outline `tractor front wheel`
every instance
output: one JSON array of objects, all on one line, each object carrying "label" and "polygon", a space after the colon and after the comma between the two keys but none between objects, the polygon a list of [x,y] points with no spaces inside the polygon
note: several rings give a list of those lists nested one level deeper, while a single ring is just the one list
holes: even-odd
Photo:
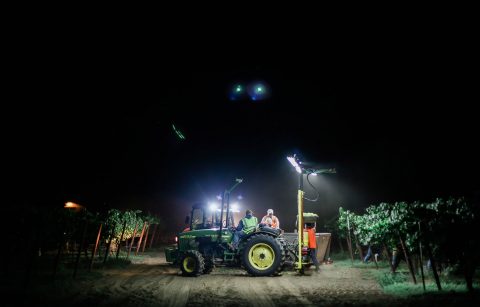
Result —
[{"label": "tractor front wheel", "polygon": [[264,234],[257,234],[259,235],[254,235],[248,239],[244,247],[242,257],[242,263],[247,272],[254,276],[266,276],[278,274],[282,269],[285,259],[285,253],[280,243],[272,236]]},{"label": "tractor front wheel", "polygon": [[182,275],[187,276],[198,276],[202,274],[205,268],[205,262],[203,257],[200,252],[194,250],[190,250],[185,252],[180,262],[180,268],[182,272]]}]

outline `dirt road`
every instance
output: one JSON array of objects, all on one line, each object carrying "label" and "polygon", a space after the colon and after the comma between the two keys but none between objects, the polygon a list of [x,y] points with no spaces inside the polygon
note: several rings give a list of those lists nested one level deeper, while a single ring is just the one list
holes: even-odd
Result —
[{"label": "dirt road", "polygon": [[299,276],[295,271],[286,271],[279,277],[251,277],[241,269],[222,267],[216,267],[211,274],[195,278],[178,276],[178,269],[166,263],[162,252],[148,254],[140,261],[121,269],[102,269],[100,276],[94,280],[81,280],[73,283],[69,293],[55,295],[55,303],[82,306],[205,306],[259,306],[263,307],[274,306],[317,305],[327,306],[350,305],[384,305],[393,299],[383,293],[377,282],[363,273],[361,269],[332,265],[322,265],[319,273],[312,272],[305,276]]}]

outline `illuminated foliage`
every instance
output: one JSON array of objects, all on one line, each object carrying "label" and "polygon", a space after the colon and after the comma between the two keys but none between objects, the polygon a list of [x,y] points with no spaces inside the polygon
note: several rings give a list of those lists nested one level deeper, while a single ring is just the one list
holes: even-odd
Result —
[{"label": "illuminated foliage", "polygon": [[[431,243],[434,249],[440,252],[447,253],[449,243],[451,244],[455,236],[469,234],[458,231],[463,230],[468,232],[474,226],[475,220],[474,207],[462,198],[451,198],[447,200],[439,198],[430,203],[418,202],[409,203],[405,202],[385,203],[369,206],[363,215],[357,215],[349,210],[339,209],[338,227],[340,231],[348,232],[347,217],[350,224],[350,228],[357,236],[362,245],[386,243],[389,247],[394,247],[398,242],[401,235],[410,251],[417,252],[418,244],[421,235]],[[421,224],[421,233],[418,229]]]},{"label": "illuminated foliage", "polygon": [[108,215],[106,222],[111,227],[115,227],[114,234],[115,241],[119,240],[123,229],[123,226],[126,225],[124,234],[123,239],[126,240],[130,239],[132,237],[136,226],[137,228],[137,236],[142,228],[145,221],[149,224],[155,224],[159,223],[159,219],[149,214],[140,214],[143,212],[140,210],[131,210],[123,212],[116,209],[109,210]]}]

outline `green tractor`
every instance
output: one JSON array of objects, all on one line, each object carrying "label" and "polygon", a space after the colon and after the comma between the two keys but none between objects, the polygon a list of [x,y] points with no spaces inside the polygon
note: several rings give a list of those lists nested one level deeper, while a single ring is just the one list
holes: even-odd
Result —
[{"label": "green tractor", "polygon": [[[229,204],[229,195],[233,188],[241,182],[240,178],[234,187],[224,193],[221,209],[209,208],[205,203],[198,203],[192,206],[191,214],[187,217],[185,222],[190,226],[178,235],[177,244],[171,247],[167,247],[165,252],[167,262],[179,265],[183,276],[197,276],[210,273],[215,265],[226,265],[242,267],[250,274],[254,276],[262,276],[277,275],[283,270],[288,250],[288,245],[281,234],[281,230],[259,224],[255,230],[240,239],[237,249],[233,250],[229,247],[232,241],[235,231],[234,216]],[[224,208],[223,199],[227,199],[226,208]]]}]

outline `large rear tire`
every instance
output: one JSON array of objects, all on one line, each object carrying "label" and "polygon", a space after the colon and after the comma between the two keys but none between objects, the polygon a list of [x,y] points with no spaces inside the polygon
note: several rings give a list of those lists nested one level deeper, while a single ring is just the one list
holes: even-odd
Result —
[{"label": "large rear tire", "polygon": [[254,276],[267,276],[280,274],[285,260],[285,255],[284,250],[279,242],[272,236],[264,234],[250,236],[247,241],[242,252],[242,264],[248,273]]},{"label": "large rear tire", "polygon": [[200,252],[193,250],[187,250],[180,261],[180,267],[183,276],[193,276],[195,277],[200,275],[204,272],[205,268],[205,262],[203,257]]}]

